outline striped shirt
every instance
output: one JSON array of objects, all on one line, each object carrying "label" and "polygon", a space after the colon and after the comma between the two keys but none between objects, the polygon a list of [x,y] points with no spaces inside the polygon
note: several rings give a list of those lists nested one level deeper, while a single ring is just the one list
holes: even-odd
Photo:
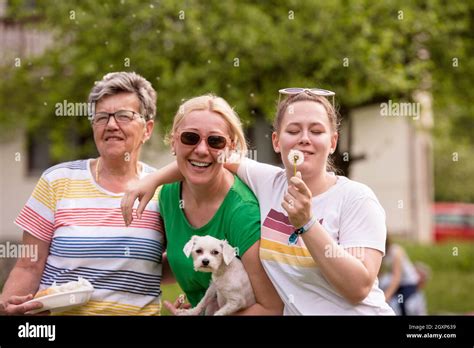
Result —
[{"label": "striped shirt", "polygon": [[[54,281],[59,285],[82,277],[88,280],[94,287],[94,291],[88,304],[60,313],[66,315],[160,315],[160,285],[162,274],[162,258],[164,239],[162,220],[158,211],[157,195],[150,201],[140,220],[135,219],[129,227],[125,227],[121,212],[120,205],[123,193],[114,193],[106,190],[97,184],[91,174],[90,159],[63,163],[50,168],[43,173],[31,196],[15,221],[17,225],[37,238],[50,243],[49,253],[41,280],[39,291],[49,287]],[[155,170],[142,162],[141,178]]]}]

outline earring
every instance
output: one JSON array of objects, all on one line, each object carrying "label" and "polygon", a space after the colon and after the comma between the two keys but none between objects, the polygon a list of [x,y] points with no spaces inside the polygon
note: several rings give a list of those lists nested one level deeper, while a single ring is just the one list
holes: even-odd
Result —
[{"label": "earring", "polygon": [[176,153],[173,149],[171,152],[172,156],[176,156]]}]

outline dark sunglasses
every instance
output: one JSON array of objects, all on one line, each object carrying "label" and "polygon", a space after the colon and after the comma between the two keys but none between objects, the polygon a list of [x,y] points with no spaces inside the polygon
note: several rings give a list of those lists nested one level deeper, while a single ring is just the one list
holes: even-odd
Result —
[{"label": "dark sunglasses", "polygon": [[[201,137],[198,133],[187,131],[181,133],[180,138],[181,142],[185,145],[194,146],[201,142]],[[208,146],[214,149],[224,149],[227,143],[227,139],[223,136],[215,135],[211,135],[206,138]]]}]

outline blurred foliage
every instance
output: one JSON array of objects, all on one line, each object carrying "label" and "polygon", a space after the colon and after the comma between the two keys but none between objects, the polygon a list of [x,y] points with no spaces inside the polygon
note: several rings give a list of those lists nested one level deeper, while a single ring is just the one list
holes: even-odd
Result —
[{"label": "blurred foliage", "polygon": [[[442,136],[455,138],[455,143],[474,145],[472,72],[474,68],[472,41],[474,3],[460,0],[373,1],[365,0],[303,1],[206,1],[188,0],[184,1],[96,0],[38,1],[34,7],[27,0],[9,0],[9,17],[18,20],[36,19],[33,24],[53,33],[55,45],[40,57],[24,62],[19,69],[10,64],[0,70],[3,82],[0,86],[1,106],[0,122],[5,136],[13,128],[23,123],[31,133],[39,130],[52,141],[52,155],[55,161],[77,158],[94,150],[89,125],[85,118],[53,118],[55,104],[64,101],[84,102],[94,82],[110,71],[136,71],[150,80],[158,91],[158,118],[162,131],[169,127],[181,99],[211,92],[222,96],[235,106],[245,126],[249,126],[258,114],[270,120],[274,114],[278,88],[290,86],[317,86],[336,91],[342,115],[346,117],[351,108],[387,100],[409,99],[417,88],[432,89],[435,117],[449,118],[450,133]],[[82,147],[72,149],[66,145],[72,129],[84,139]]]},{"label": "blurred foliage", "polygon": [[429,245],[424,245],[405,242],[400,243],[406,250],[413,262],[414,261],[420,261],[429,265],[433,270],[440,271],[455,271],[470,273],[474,272],[474,243],[471,241],[452,241]]},{"label": "blurred foliage", "polygon": [[[474,157],[473,150],[474,144],[468,141],[469,137],[464,137],[459,133],[456,132],[452,129],[460,127],[455,120],[453,123],[448,117],[444,118],[440,117],[437,121],[434,132],[436,141],[434,143],[435,197],[435,201],[451,201],[474,202],[474,180],[472,180],[474,173]],[[474,134],[474,129],[471,133]]]}]

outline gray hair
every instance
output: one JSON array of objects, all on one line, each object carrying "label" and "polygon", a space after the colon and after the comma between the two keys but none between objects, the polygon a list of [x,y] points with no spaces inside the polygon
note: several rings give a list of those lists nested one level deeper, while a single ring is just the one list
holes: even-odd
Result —
[{"label": "gray hair", "polygon": [[[156,103],[157,95],[150,82],[143,77],[133,72],[113,72],[105,75],[101,81],[97,82],[91,91],[88,98],[89,106],[91,107],[90,114],[95,109],[95,105],[99,100],[105,96],[119,94],[117,93],[128,92],[135,93],[139,99],[140,103],[140,114],[144,117],[146,121],[154,119],[156,112]],[[94,115],[90,115],[91,118]]]}]

